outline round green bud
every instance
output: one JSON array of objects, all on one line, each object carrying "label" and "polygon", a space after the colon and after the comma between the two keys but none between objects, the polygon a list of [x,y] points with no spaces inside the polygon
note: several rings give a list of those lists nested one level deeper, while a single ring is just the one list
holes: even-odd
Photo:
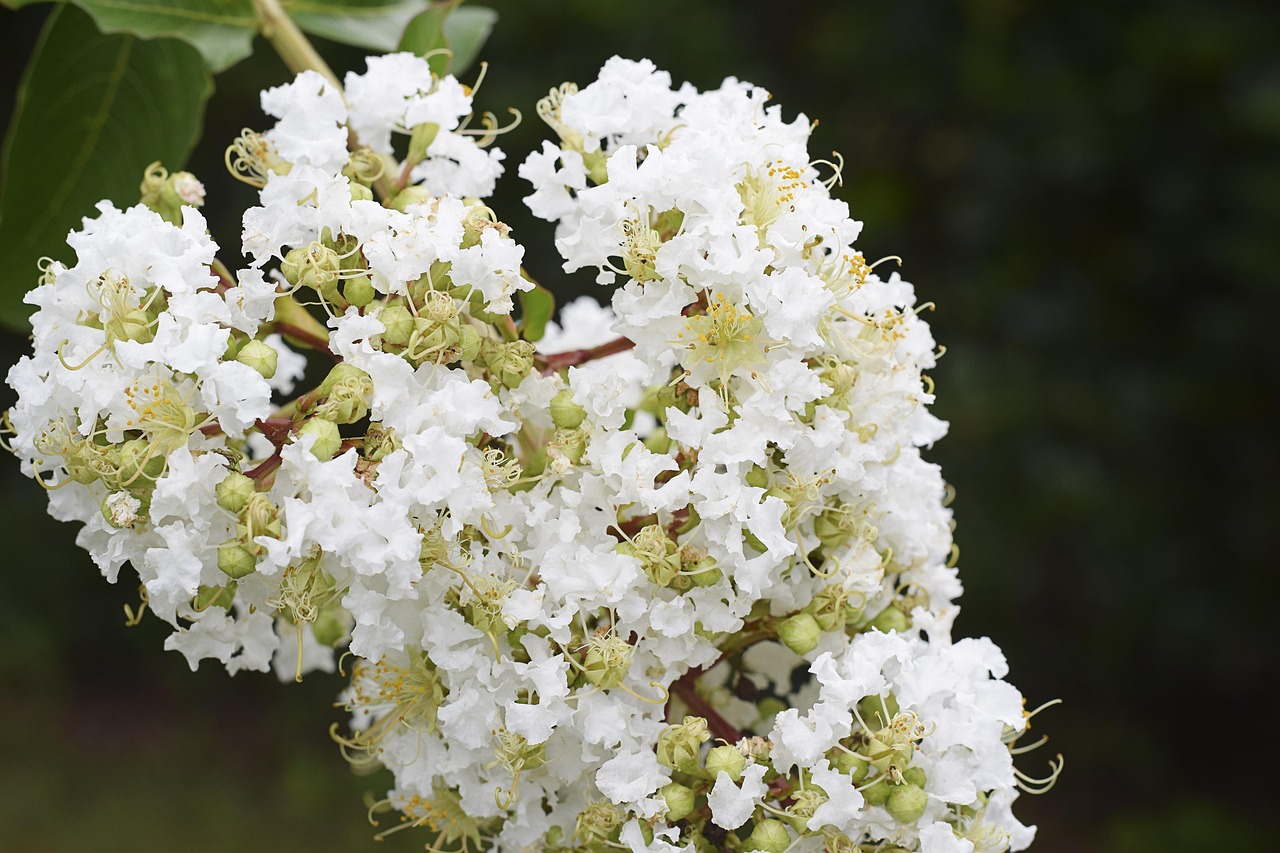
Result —
[{"label": "round green bud", "polygon": [[372,283],[371,279],[367,274],[346,280],[343,285],[343,296],[351,305],[362,308],[370,304],[377,296],[377,292]]},{"label": "round green bud", "polygon": [[784,620],[778,627],[778,637],[781,642],[795,653],[801,655],[813,650],[818,644],[822,631],[816,619],[810,613],[800,612]]},{"label": "round green bud", "polygon": [[884,610],[870,623],[870,627],[884,633],[895,631],[901,633],[906,631],[911,625],[910,617],[892,604]]},{"label": "round green bud", "polygon": [[695,807],[696,801],[696,796],[693,790],[681,784],[673,782],[664,786],[659,792],[667,806],[666,820],[670,822],[679,821],[691,814]]},{"label": "round green bud", "polygon": [[856,784],[865,779],[869,771],[869,764],[865,759],[839,749],[833,749],[827,755],[832,768],[850,777],[851,781]]},{"label": "round green bud", "polygon": [[726,772],[731,780],[736,782],[740,779],[746,763],[745,756],[733,746],[727,745],[721,745],[711,749],[706,760],[706,769],[712,778],[717,778],[720,772]]},{"label": "round green bud", "polygon": [[917,786],[924,789],[927,779],[925,771],[919,767],[910,767],[902,772],[902,777],[905,783]]},{"label": "round green bud", "polygon": [[585,409],[574,401],[572,391],[567,388],[558,392],[552,399],[550,403],[550,413],[553,421],[557,427],[571,429],[578,427],[584,421],[586,414]]},{"label": "round green bud", "polygon": [[399,192],[387,206],[401,212],[405,212],[409,206],[431,202],[435,198],[426,188],[420,185],[411,185]]},{"label": "round green bud", "polygon": [[240,349],[236,356],[235,360],[252,368],[266,379],[271,379],[275,374],[277,368],[278,354],[274,348],[262,341],[254,339],[246,342]]},{"label": "round green bud", "polygon": [[378,313],[377,318],[384,325],[385,329],[381,336],[383,343],[395,346],[407,346],[414,329],[414,317],[403,305],[389,305],[382,308]]},{"label": "round green bud", "polygon": [[337,424],[333,421],[318,417],[311,417],[299,429],[297,433],[299,439],[308,436],[315,436],[315,440],[311,447],[311,453],[323,462],[332,459],[340,449],[342,440]]},{"label": "round green bud", "polygon": [[476,329],[469,324],[462,324],[459,329],[459,340],[458,347],[460,360],[464,362],[473,362],[479,354],[482,340]]},{"label": "round green bud", "polygon": [[893,787],[891,786],[886,778],[882,776],[873,784],[862,790],[863,797],[868,805],[877,806],[884,805],[887,801]]},{"label": "round green bud", "polygon": [[114,461],[120,481],[136,488],[152,481],[163,471],[166,463],[164,454],[160,452],[143,437],[129,440],[120,445]]},{"label": "round green bud", "polygon": [[765,851],[765,853],[784,853],[793,842],[785,824],[781,821],[774,819],[765,819],[757,822],[752,831],[744,843],[743,850],[748,851]]},{"label": "round green bud", "polygon": [[923,789],[911,784],[905,784],[893,787],[888,796],[885,805],[890,814],[898,821],[902,823],[910,823],[915,821],[923,815],[928,802],[928,796]]},{"label": "round green bud", "polygon": [[254,481],[246,475],[232,471],[227,474],[215,487],[216,500],[219,506],[233,513],[239,513],[256,490]]},{"label": "round green bud", "polygon": [[256,561],[253,555],[237,542],[232,540],[218,547],[217,554],[218,568],[233,579],[240,579],[254,572],[256,565]]},{"label": "round green bud", "polygon": [[328,647],[334,647],[346,637],[350,628],[351,618],[345,609],[335,605],[321,610],[312,624],[311,628],[317,642]]}]

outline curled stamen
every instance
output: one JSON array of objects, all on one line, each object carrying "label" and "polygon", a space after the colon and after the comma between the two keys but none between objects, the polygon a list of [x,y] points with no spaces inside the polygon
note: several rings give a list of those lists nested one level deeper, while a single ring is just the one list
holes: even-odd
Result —
[{"label": "curled stamen", "polygon": [[1046,793],[1054,787],[1065,766],[1065,761],[1063,755],[1059,753],[1056,757],[1057,765],[1050,759],[1051,774],[1042,778],[1035,778],[1023,773],[1015,767],[1013,771],[1016,777],[1015,783],[1019,789],[1027,793],[1035,795]]}]

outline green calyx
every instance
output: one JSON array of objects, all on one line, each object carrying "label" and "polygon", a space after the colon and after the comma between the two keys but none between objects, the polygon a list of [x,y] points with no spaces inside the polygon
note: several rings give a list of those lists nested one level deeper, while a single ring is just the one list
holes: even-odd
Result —
[{"label": "green calyx", "polygon": [[743,851],[764,851],[764,853],[784,853],[792,843],[786,824],[779,820],[773,819],[758,820],[743,845]]},{"label": "green calyx", "polygon": [[701,717],[685,717],[682,723],[668,726],[659,736],[656,752],[659,763],[674,770],[701,775],[702,771],[699,759],[700,746],[711,738],[706,719]]},{"label": "green calyx", "polygon": [[308,418],[297,431],[297,436],[299,440],[307,436],[314,436],[314,440],[309,451],[318,459],[322,461],[327,461],[333,458],[341,448],[342,439],[336,422],[319,416]]},{"label": "green calyx", "polygon": [[788,648],[797,654],[803,655],[817,647],[822,631],[818,622],[812,614],[802,611],[782,621],[778,626],[778,638]]},{"label": "green calyx", "polygon": [[271,379],[277,370],[278,354],[274,348],[262,341],[254,339],[248,341],[241,346],[235,356],[235,360],[252,368],[266,379]]},{"label": "green calyx", "polygon": [[717,778],[720,772],[726,773],[732,781],[737,782],[741,777],[746,764],[746,758],[738,749],[730,745],[722,745],[713,748],[709,751],[705,765],[707,773],[713,778]]}]

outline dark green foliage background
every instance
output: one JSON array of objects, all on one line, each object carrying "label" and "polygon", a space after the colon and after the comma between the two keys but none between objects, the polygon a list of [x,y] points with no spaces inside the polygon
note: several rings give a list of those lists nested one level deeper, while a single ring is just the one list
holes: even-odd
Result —
[{"label": "dark green foliage background", "polygon": [[[559,274],[549,227],[524,213],[515,165],[544,135],[531,109],[536,98],[563,80],[589,81],[608,55],[648,56],[679,79],[710,87],[730,73],[768,87],[787,112],[819,117],[812,152],[841,151],[848,161],[842,195],[867,225],[861,245],[869,258],[898,253],[922,297],[939,304],[929,321],[949,351],[936,373],[939,413],[953,428],[932,453],[954,485],[966,593],[959,634],[989,634],[1007,651],[1014,681],[1034,703],[1060,695],[1066,704],[1036,720],[1069,763],[1053,794],[1020,800],[1018,814],[1042,827],[1036,851],[1261,851],[1277,696],[1275,639],[1277,497],[1275,312],[1280,252],[1280,5],[1239,2],[1105,0],[1035,3],[1008,0],[780,3],[565,0],[490,2],[503,16],[482,56],[495,62],[478,100],[485,109],[522,108],[527,122],[502,141],[511,168],[494,206],[529,249],[528,268],[562,297],[594,286]],[[375,848],[361,814],[359,791],[384,783],[352,778],[326,736],[339,681],[315,675],[299,688],[254,675],[190,674],[180,656],[159,651],[165,629],[151,621],[126,631],[120,605],[134,600],[131,585],[107,586],[72,542],[74,532],[47,519],[39,490],[1,459],[6,560],[0,575],[0,848],[27,851],[414,849],[410,841]],[[257,56],[218,77],[205,136],[190,166],[208,184],[215,235],[234,264],[239,212],[252,195],[222,172],[221,150],[243,126],[264,127],[254,92],[288,76],[259,41]],[[0,13],[5,80],[0,97],[8,100],[46,8]],[[322,46],[340,70],[357,66],[359,54]],[[6,365],[26,344],[11,334],[2,340]]]}]

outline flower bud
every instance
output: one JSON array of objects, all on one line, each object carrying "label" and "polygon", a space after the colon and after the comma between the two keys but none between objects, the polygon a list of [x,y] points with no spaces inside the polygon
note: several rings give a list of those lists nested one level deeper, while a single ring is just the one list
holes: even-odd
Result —
[{"label": "flower bud", "polygon": [[254,572],[256,565],[255,557],[237,541],[231,540],[218,547],[217,554],[218,567],[227,575],[233,579],[240,579]]},{"label": "flower bud", "polygon": [[784,822],[774,819],[765,819],[757,821],[751,833],[745,841],[742,849],[746,851],[765,851],[765,853],[784,853],[793,842]]},{"label": "flower bud", "polygon": [[875,783],[863,789],[862,793],[865,800],[868,805],[877,806],[884,805],[888,799],[892,788],[886,777],[881,776]]},{"label": "flower bud", "polygon": [[672,782],[666,785],[658,791],[667,805],[667,811],[665,818],[669,823],[681,820],[691,814],[695,807],[696,801],[696,796],[693,790],[681,784]]},{"label": "flower bud", "polygon": [[928,796],[923,789],[912,784],[904,784],[899,786],[894,786],[887,798],[885,805],[890,814],[901,823],[910,823],[915,821],[923,815],[928,802]]},{"label": "flower bud", "polygon": [[911,623],[909,616],[896,607],[891,605],[884,610],[870,623],[870,627],[884,633],[889,633],[893,631],[900,633],[904,632],[910,627]]},{"label": "flower bud", "polygon": [[726,772],[732,781],[737,782],[741,777],[747,760],[734,746],[722,745],[711,749],[706,760],[706,769],[712,778],[717,778],[720,772]]},{"label": "flower bud", "polygon": [[362,275],[348,279],[344,282],[342,290],[343,296],[351,305],[362,308],[373,302],[378,297],[369,275]]},{"label": "flower bud", "polygon": [[275,374],[277,368],[278,354],[274,348],[262,341],[254,339],[247,342],[240,348],[235,360],[250,367],[260,374],[265,379],[271,379]]},{"label": "flower bud", "polygon": [[459,341],[458,345],[459,359],[464,362],[474,362],[480,353],[482,340],[476,329],[468,323],[464,323],[459,328]]},{"label": "flower bud", "polygon": [[349,631],[352,621],[350,614],[343,608],[337,605],[331,605],[321,610],[311,626],[313,634],[319,644],[329,647],[334,647],[346,637]]},{"label": "flower bud", "polygon": [[850,777],[851,781],[856,784],[864,780],[869,772],[869,763],[861,757],[839,749],[833,749],[827,755],[832,768]]},{"label": "flower bud", "polygon": [[921,788],[925,787],[927,781],[927,777],[923,768],[917,767],[910,767],[902,772],[904,783],[914,785]]},{"label": "flower bud", "polygon": [[817,620],[810,613],[800,612],[784,620],[778,627],[778,637],[780,641],[795,653],[801,655],[813,650],[817,645],[822,632]]},{"label": "flower bud", "polygon": [[411,205],[429,203],[435,198],[426,188],[420,185],[411,185],[400,191],[386,206],[404,213]]},{"label": "flower bud", "polygon": [[425,159],[427,151],[439,132],[440,128],[439,124],[432,122],[424,122],[412,127],[408,152],[408,159],[415,163]]},{"label": "flower bud", "polygon": [[550,405],[550,413],[553,421],[557,427],[569,429],[575,428],[581,425],[586,415],[585,409],[574,401],[572,391],[566,388],[559,391],[552,399]]},{"label": "flower bud", "polygon": [[658,762],[671,769],[698,774],[701,770],[698,760],[701,745],[710,739],[706,719],[701,717],[685,717],[681,723],[669,726],[660,733],[656,750]]},{"label": "flower bud", "polygon": [[219,506],[233,513],[239,513],[256,490],[254,481],[249,477],[237,472],[231,471],[215,487],[216,500]]},{"label": "flower bud", "polygon": [[389,344],[393,346],[406,346],[415,328],[414,317],[403,305],[389,305],[384,307],[378,312],[377,319],[384,325],[385,329],[381,336],[383,344]]},{"label": "flower bud", "polygon": [[315,436],[315,440],[310,449],[312,454],[322,461],[327,461],[333,458],[340,449],[342,440],[337,425],[334,421],[319,417],[311,417],[298,430],[297,435],[299,440],[306,436]]}]

